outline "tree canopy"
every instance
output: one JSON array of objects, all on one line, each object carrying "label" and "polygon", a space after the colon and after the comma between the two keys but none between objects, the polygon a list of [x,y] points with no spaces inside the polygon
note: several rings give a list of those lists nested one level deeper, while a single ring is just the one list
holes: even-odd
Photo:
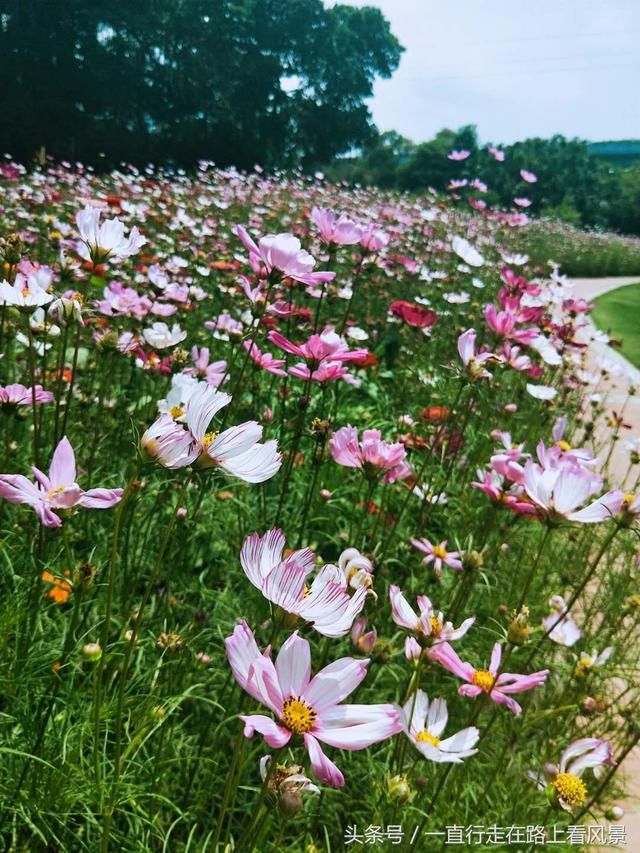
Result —
[{"label": "tree canopy", "polygon": [[373,138],[374,130],[365,100],[371,95],[375,76],[389,77],[398,65],[402,49],[378,8],[337,5],[327,9],[320,0],[104,0],[96,4],[80,0],[0,0],[0,83],[3,93],[2,146],[16,157],[27,161],[40,146],[56,157],[110,165],[118,161],[192,164],[202,158],[246,168],[257,162],[269,167],[299,165],[312,167]]}]

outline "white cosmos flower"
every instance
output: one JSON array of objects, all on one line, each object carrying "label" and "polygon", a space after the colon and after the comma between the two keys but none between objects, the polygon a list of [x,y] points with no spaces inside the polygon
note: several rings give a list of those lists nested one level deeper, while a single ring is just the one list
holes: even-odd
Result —
[{"label": "white cosmos flower", "polygon": [[146,430],[141,439],[141,447],[151,457],[167,468],[179,468],[194,464],[199,468],[219,467],[228,473],[246,482],[259,483],[273,477],[281,467],[281,457],[275,440],[259,443],[262,436],[262,426],[253,420],[230,427],[219,433],[207,430],[213,418],[220,410],[231,402],[231,396],[213,389],[207,382],[199,382],[197,388],[192,391],[187,402],[183,422],[178,424],[168,412],[163,414]]},{"label": "white cosmos flower", "polygon": [[481,267],[484,263],[484,258],[477,249],[470,244],[469,241],[461,237],[457,236],[452,239],[452,249],[465,263],[472,267]]},{"label": "white cosmos flower", "polygon": [[158,321],[153,323],[151,327],[144,329],[142,333],[144,340],[155,349],[161,349],[174,346],[183,341],[188,335],[176,322],[170,330],[166,323]]},{"label": "white cosmos flower", "polygon": [[526,387],[527,392],[536,399],[545,400],[551,400],[555,398],[557,394],[557,390],[551,386],[531,384],[527,382]]},{"label": "white cosmos flower", "polygon": [[131,230],[129,236],[125,238],[125,231],[124,224],[117,218],[100,223],[101,210],[91,207],[86,207],[76,214],[76,221],[81,241],[77,248],[78,253],[84,258],[95,263],[103,263],[108,260],[113,261],[119,261],[136,253],[146,241],[135,226]]},{"label": "white cosmos flower", "polygon": [[369,334],[363,329],[359,327],[354,326],[348,328],[346,332],[346,336],[351,339],[358,341],[363,341],[369,339]]},{"label": "white cosmos flower", "polygon": [[479,730],[474,726],[466,728],[444,740],[440,739],[448,721],[447,702],[441,698],[430,701],[425,691],[419,690],[408,699],[402,710],[402,721],[405,734],[426,759],[439,763],[461,763],[463,759],[475,754],[479,751],[474,748],[479,738]]},{"label": "white cosmos flower", "polygon": [[5,281],[0,282],[0,305],[6,305],[21,308],[37,308],[47,304],[52,301],[54,297],[39,285],[32,276],[28,277],[18,272],[12,285]]},{"label": "white cosmos flower", "polygon": [[469,293],[465,291],[462,291],[458,293],[448,292],[443,294],[444,299],[451,304],[462,304],[470,302],[470,297]]},{"label": "white cosmos flower", "polygon": [[542,334],[532,340],[529,344],[530,347],[539,353],[545,363],[552,366],[556,366],[562,363],[562,357],[547,337]]},{"label": "white cosmos flower", "polygon": [[517,266],[525,265],[529,260],[529,256],[525,254],[522,254],[501,252],[501,256],[505,263]]}]

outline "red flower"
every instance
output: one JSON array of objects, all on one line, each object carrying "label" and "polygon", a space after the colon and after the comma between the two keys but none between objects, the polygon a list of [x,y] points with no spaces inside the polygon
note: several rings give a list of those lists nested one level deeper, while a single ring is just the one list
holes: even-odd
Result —
[{"label": "red flower", "polygon": [[425,328],[432,327],[436,323],[438,318],[436,313],[417,304],[402,300],[396,300],[391,304],[389,309],[394,316],[398,317],[411,326],[419,328]]}]

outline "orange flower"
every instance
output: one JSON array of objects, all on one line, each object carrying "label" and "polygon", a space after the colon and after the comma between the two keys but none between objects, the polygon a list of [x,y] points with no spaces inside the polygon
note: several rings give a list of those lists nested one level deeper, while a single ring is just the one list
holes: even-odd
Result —
[{"label": "orange flower", "polygon": [[[71,585],[65,580],[56,577],[46,570],[42,574],[42,579],[52,585],[43,594],[48,597],[57,604],[65,604],[68,600],[72,591]],[[64,577],[70,577],[70,571],[65,569]]]},{"label": "orange flower", "polygon": [[446,420],[449,416],[449,409],[445,406],[435,405],[424,408],[420,410],[420,416],[427,421],[441,421]]}]

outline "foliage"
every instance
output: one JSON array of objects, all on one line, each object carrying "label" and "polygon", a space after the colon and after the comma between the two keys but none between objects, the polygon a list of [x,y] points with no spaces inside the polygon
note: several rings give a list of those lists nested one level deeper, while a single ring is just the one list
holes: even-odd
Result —
[{"label": "foliage", "polygon": [[626,237],[613,233],[583,230],[558,221],[542,220],[532,220],[527,228],[520,233],[518,243],[520,249],[530,256],[532,263],[545,270],[549,259],[553,259],[569,276],[582,277],[627,276],[640,274],[640,239],[632,237]]},{"label": "foliage", "polygon": [[4,93],[3,149],[29,160],[41,145],[55,156],[106,166],[123,160],[143,166],[148,161],[192,165],[202,158],[248,167],[257,162],[267,166],[318,163],[365,141],[371,134],[370,114],[365,104],[376,76],[388,77],[397,66],[402,49],[379,10],[369,7],[358,9],[339,4],[327,9],[320,0],[142,0],[135,3],[34,0],[27,4],[10,1],[0,4],[0,85]]}]

